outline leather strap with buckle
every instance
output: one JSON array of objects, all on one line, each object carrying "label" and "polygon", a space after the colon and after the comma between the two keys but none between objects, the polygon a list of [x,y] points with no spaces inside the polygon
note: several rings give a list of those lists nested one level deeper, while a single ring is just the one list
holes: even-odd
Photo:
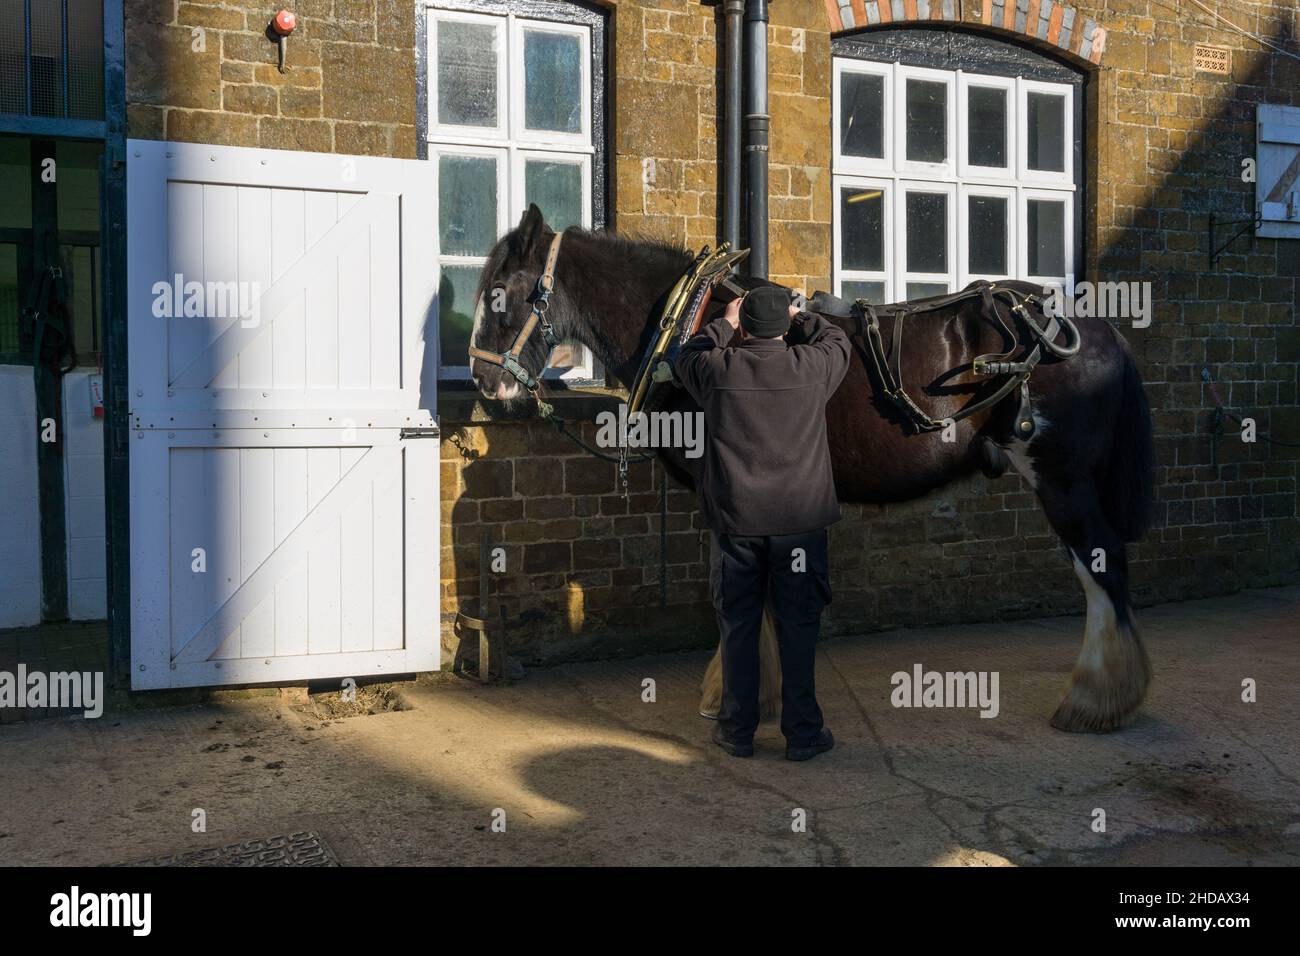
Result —
[{"label": "leather strap with buckle", "polygon": [[531,309],[529,317],[507,350],[499,353],[471,346],[468,350],[470,356],[501,367],[513,377],[527,390],[535,395],[539,386],[538,378],[528,371],[519,361],[523,350],[534,330],[540,326],[548,354],[561,343],[546,315],[549,307],[549,299],[555,287],[555,269],[561,243],[562,233],[557,232],[550,243],[543,271],[539,277],[534,291],[530,299]]}]

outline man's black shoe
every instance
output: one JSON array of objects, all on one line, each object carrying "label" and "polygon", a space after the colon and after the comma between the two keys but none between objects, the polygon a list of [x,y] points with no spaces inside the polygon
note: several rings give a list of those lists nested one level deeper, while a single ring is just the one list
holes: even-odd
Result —
[{"label": "man's black shoe", "polygon": [[743,744],[730,741],[724,735],[721,726],[715,724],[712,731],[712,738],[713,742],[733,757],[753,757],[754,749],[752,742]]},{"label": "man's black shoe", "polygon": [[805,761],[832,749],[834,745],[834,739],[829,729],[823,727],[818,736],[811,744],[804,746],[787,746],[786,753],[786,759],[793,761]]}]

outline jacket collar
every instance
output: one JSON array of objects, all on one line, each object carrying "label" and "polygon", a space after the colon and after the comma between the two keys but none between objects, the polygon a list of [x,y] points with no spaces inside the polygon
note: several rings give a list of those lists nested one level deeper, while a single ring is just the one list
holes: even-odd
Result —
[{"label": "jacket collar", "polygon": [[786,342],[783,338],[769,339],[761,339],[748,337],[740,344],[740,348],[752,349],[761,351],[774,350],[784,350],[788,347]]}]

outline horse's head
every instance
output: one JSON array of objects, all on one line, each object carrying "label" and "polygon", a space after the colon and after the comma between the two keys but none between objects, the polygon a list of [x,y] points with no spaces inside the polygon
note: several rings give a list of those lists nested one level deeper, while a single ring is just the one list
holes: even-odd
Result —
[{"label": "horse's head", "polygon": [[[480,277],[473,328],[470,340],[471,348],[501,356],[510,350],[532,314],[539,279],[545,268],[547,255],[555,233],[545,225],[541,211],[535,204],[530,204],[517,227],[500,239],[491,252]],[[517,377],[504,366],[471,354],[470,371],[474,382],[485,397],[512,403],[526,399],[527,393]],[[533,330],[514,358],[528,375],[540,379],[550,351],[540,326]],[[568,310],[562,285],[557,281],[545,307],[547,320],[563,328]]]}]

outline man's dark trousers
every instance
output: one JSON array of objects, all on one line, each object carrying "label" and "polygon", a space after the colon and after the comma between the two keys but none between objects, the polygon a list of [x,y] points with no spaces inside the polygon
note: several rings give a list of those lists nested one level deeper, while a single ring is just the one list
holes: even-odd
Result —
[{"label": "man's dark trousers", "polygon": [[742,536],[711,532],[711,589],[721,635],[723,694],[718,721],[725,738],[736,743],[750,743],[759,721],[760,658],[759,637],[764,606],[770,596],[777,625],[782,675],[781,729],[789,746],[808,746],[816,739],[824,724],[815,696],[815,648],[823,607],[831,600],[827,571],[827,531],[821,529],[804,533],[767,536]]}]

